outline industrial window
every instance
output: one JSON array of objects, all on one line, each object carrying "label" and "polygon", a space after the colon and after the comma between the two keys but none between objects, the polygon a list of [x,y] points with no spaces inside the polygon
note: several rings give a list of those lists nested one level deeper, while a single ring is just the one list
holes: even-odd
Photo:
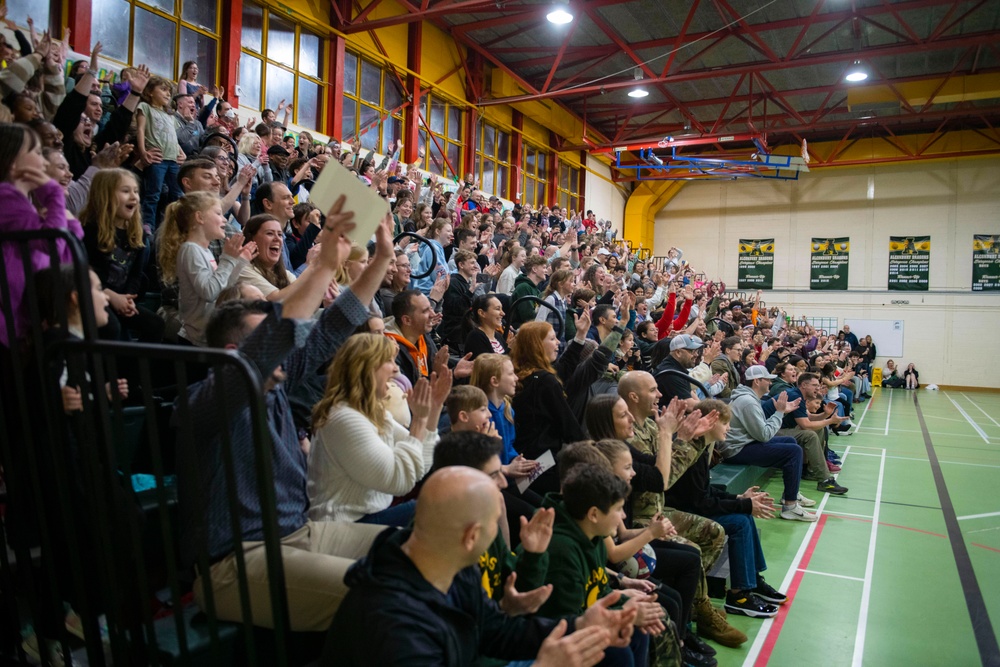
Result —
[{"label": "industrial window", "polygon": [[392,142],[402,137],[404,94],[400,82],[394,73],[348,50],[345,54],[344,71],[344,94],[341,136],[342,140],[348,142],[359,136],[363,148],[384,153]]},{"label": "industrial window", "polygon": [[509,198],[509,191],[508,187],[510,168],[509,158],[510,154],[510,134],[489,124],[483,123],[480,128],[480,134],[477,149],[476,158],[481,189],[486,193],[505,198]]},{"label": "industrial window", "polygon": [[35,0],[7,0],[7,19],[24,29],[23,34],[28,37],[27,19],[30,15],[34,23],[35,30],[39,33],[45,30],[51,30],[56,38],[61,38],[62,34],[61,29],[53,31],[51,23],[50,3],[48,1],[42,2]]},{"label": "industrial window", "polygon": [[525,142],[523,146],[521,203],[528,203],[537,209],[546,204],[545,199],[548,180],[547,167],[547,154],[538,148]]},{"label": "industrial window", "polygon": [[269,109],[276,110],[282,100],[293,107],[292,122],[309,129],[323,131],[322,110],[326,86],[324,82],[324,39],[286,18],[247,1],[242,7],[242,48],[239,66],[240,105],[258,110]]},{"label": "industrial window", "polygon": [[579,194],[581,173],[580,169],[561,162],[559,168],[559,179],[557,184],[558,206],[569,209],[569,213],[579,210],[580,203]]},{"label": "industrial window", "polygon": [[124,64],[146,64],[153,73],[174,80],[179,77],[184,62],[195,61],[199,67],[198,80],[209,89],[215,83],[219,56],[219,29],[220,3],[216,0],[93,0],[91,21],[92,41],[103,43],[102,56]]},{"label": "industrial window", "polygon": [[422,98],[419,106],[420,120],[420,128],[418,142],[418,154],[421,167],[426,170],[450,178],[459,178],[463,156],[462,134],[464,117],[464,111],[461,107],[447,102],[441,98],[429,94]]}]

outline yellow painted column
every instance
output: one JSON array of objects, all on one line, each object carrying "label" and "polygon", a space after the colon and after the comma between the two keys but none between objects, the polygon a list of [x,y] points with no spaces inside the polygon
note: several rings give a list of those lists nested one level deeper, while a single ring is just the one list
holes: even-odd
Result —
[{"label": "yellow painted column", "polygon": [[637,248],[641,242],[643,248],[653,249],[655,237],[655,216],[682,188],[686,181],[642,181],[636,188],[630,196],[625,206],[623,237],[631,242]]}]

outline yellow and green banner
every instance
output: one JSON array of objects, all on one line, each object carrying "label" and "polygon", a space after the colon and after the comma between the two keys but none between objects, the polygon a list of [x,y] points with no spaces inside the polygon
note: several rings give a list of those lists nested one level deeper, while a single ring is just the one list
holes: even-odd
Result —
[{"label": "yellow and green banner", "polygon": [[931,236],[890,236],[889,245],[888,280],[888,291],[927,291],[929,287],[929,261],[931,246]]},{"label": "yellow and green banner", "polygon": [[838,237],[836,238],[812,238],[810,250],[811,250],[810,290],[848,290],[849,259],[850,243],[849,237]]},{"label": "yellow and green banner", "polygon": [[984,235],[973,235],[972,291],[1000,291],[1000,234]]},{"label": "yellow and green banner", "polygon": [[739,239],[738,274],[737,289],[773,289],[774,238],[768,239]]}]

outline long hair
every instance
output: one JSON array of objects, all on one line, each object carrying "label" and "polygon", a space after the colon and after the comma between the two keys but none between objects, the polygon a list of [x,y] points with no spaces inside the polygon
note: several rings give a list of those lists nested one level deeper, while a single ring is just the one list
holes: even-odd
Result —
[{"label": "long hair", "polygon": [[42,142],[35,131],[25,125],[12,123],[2,123],[0,127],[0,181],[10,181],[13,164],[21,153],[33,150]]},{"label": "long hair", "polygon": [[608,461],[609,465],[613,466],[616,459],[623,454],[630,452],[628,445],[622,441],[614,438],[603,438],[594,442],[594,445]]},{"label": "long hair", "polygon": [[197,65],[197,61],[185,61],[182,66],[182,71],[179,80],[186,80],[189,71],[191,67]]},{"label": "long hair", "polygon": [[347,261],[358,261],[368,254],[367,249],[356,242],[351,242],[350,252],[339,269],[335,272],[334,277],[335,281],[340,285],[348,285],[352,282],[346,266]]},{"label": "long hair", "polygon": [[502,304],[495,293],[478,295],[474,298],[470,308],[464,315],[462,323],[462,332],[463,336],[467,336],[475,329],[480,327],[482,322],[478,312],[487,310],[490,306],[490,301],[495,300]]},{"label": "long hair", "polygon": [[618,438],[614,422],[613,411],[614,406],[621,400],[617,393],[612,394],[600,394],[594,397],[588,402],[585,413],[586,428],[590,437],[596,440]]},{"label": "long hair", "polygon": [[[138,180],[132,172],[120,168],[99,170],[93,177],[88,199],[79,216],[79,220],[84,227],[95,225],[97,230],[98,249],[104,253],[111,253],[116,244],[116,215],[118,206],[117,193],[123,179],[131,179],[139,186]],[[140,207],[137,206],[125,226],[128,246],[132,248],[140,248],[144,246],[143,231]]]},{"label": "long hair", "polygon": [[171,81],[163,77],[157,75],[153,75],[149,79],[140,96],[142,100],[153,107],[152,96],[154,91],[160,87],[166,87],[170,92],[171,98],[175,89]]},{"label": "long hair", "polygon": [[558,374],[547,357],[542,343],[553,330],[552,326],[547,322],[532,321],[526,323],[521,326],[513,342],[511,350],[511,357],[520,385],[524,379],[539,370],[551,373],[558,379]]},{"label": "long hair", "polygon": [[[503,364],[510,361],[509,356],[492,353],[486,353],[478,355],[473,363],[473,367],[470,384],[477,387],[489,395],[492,388],[490,380],[501,377]],[[511,403],[509,397],[504,397],[503,400],[505,417],[512,422],[514,418]]]},{"label": "long hair", "polygon": [[327,373],[327,385],[323,396],[315,406],[312,417],[314,430],[321,428],[328,421],[330,410],[336,405],[342,403],[366,416],[377,428],[380,434],[384,434],[388,425],[384,400],[379,399],[375,382],[375,372],[381,365],[396,358],[397,348],[393,341],[386,336],[368,333],[361,333],[350,336],[337,353]]},{"label": "long hair", "polygon": [[[251,263],[269,283],[281,290],[290,284],[282,255],[280,255],[276,263],[270,267],[265,266],[261,258],[264,253],[260,251]],[[264,223],[271,221],[282,223],[276,217],[269,214],[258,214],[250,218],[244,227],[244,245],[252,241]]]},{"label": "long hair", "polygon": [[176,259],[180,246],[185,242],[194,223],[195,213],[204,212],[221,202],[217,194],[200,191],[190,193],[166,207],[164,220],[157,232],[157,257],[162,280],[166,285],[176,281]]},{"label": "long hair", "polygon": [[604,294],[603,286],[597,285],[596,282],[596,276],[598,271],[604,267],[600,263],[596,262],[588,268],[581,279],[580,285],[593,289],[596,294]]},{"label": "long hair", "polygon": [[559,269],[552,274],[547,287],[543,294],[543,298],[546,298],[557,291],[558,286],[565,281],[572,278],[573,274],[573,271],[566,269]]}]

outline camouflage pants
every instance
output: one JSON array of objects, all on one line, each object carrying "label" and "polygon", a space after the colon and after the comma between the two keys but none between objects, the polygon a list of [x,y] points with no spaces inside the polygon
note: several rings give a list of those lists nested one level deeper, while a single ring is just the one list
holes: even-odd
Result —
[{"label": "camouflage pants", "polygon": [[725,532],[722,526],[711,519],[698,515],[669,508],[665,508],[664,515],[675,527],[678,535],[671,540],[684,544],[695,546],[700,550],[704,572],[710,571],[720,556],[725,542]]},{"label": "camouflage pants", "polygon": [[793,429],[782,429],[777,432],[777,436],[793,437],[803,450],[804,468],[802,479],[806,480],[821,481],[828,479],[830,475],[825,454],[825,428],[820,432],[806,429],[797,428]]},{"label": "camouflage pants", "polygon": [[653,667],[681,667],[683,664],[679,639],[678,630],[671,618],[664,618],[665,631],[659,635],[651,639],[652,659],[649,664]]}]

